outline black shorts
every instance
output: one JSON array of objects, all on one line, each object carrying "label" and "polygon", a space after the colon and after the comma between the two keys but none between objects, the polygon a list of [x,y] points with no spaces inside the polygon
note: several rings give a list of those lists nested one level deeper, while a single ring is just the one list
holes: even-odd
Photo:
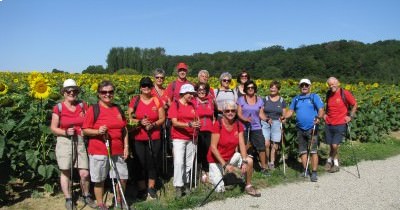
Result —
[{"label": "black shorts", "polygon": [[325,130],[326,143],[331,145],[332,144],[340,144],[345,138],[347,128],[347,124],[343,124],[339,125],[326,125]]},{"label": "black shorts", "polygon": [[[265,140],[261,129],[257,130],[251,130],[249,135],[250,137],[250,143],[255,147],[257,151],[264,151],[266,150],[265,145]],[[248,134],[246,129],[244,132],[245,143],[246,142],[248,142]]]},{"label": "black shorts", "polygon": [[318,129],[315,130],[313,138],[311,137],[312,135],[313,129],[306,130],[306,131],[299,129],[297,131],[298,149],[299,155],[306,154],[308,150],[309,144],[311,144],[311,140],[312,140],[312,144],[310,149],[310,153],[312,154],[316,154],[317,153],[318,145]]}]

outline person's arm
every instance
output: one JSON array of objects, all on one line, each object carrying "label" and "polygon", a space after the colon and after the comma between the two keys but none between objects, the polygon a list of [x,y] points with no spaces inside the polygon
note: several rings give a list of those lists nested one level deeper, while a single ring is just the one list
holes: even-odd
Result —
[{"label": "person's arm", "polygon": [[62,129],[58,127],[58,126],[60,122],[60,120],[59,115],[58,115],[55,113],[53,113],[52,116],[51,124],[50,128],[53,134],[57,136],[68,136],[67,131],[67,130]]},{"label": "person's arm", "polygon": [[292,116],[294,112],[294,111],[290,109],[288,110],[287,110],[283,116],[284,116],[284,119],[288,119],[288,118],[292,117]]},{"label": "person's arm", "polygon": [[124,140],[124,151],[123,158],[126,159],[128,158],[129,152],[129,139],[128,135],[129,135],[127,128],[125,126],[124,130],[125,128],[125,132],[126,134],[123,140]]}]

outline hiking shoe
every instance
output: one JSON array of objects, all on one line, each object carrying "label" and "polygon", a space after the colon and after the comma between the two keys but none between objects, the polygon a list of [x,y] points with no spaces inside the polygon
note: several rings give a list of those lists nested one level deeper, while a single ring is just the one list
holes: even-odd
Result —
[{"label": "hiking shoe", "polygon": [[275,168],[274,163],[270,163],[269,162],[268,167],[270,170],[274,170]]},{"label": "hiking shoe", "polygon": [[325,167],[325,171],[329,172],[330,171],[332,167],[332,163],[330,162],[328,162],[326,163],[324,169]]},{"label": "hiking shoe", "polygon": [[302,178],[306,178],[310,176],[310,172],[308,169],[306,174],[305,170],[304,170],[300,173],[299,177]]},{"label": "hiking shoe", "polygon": [[81,196],[82,202],[86,205],[87,205],[92,208],[95,209],[97,206],[95,202],[92,198],[90,194],[87,195],[82,197]]},{"label": "hiking shoe", "polygon": [[108,210],[108,207],[103,203],[96,206],[98,207],[95,209],[100,210]]},{"label": "hiking shoe", "polygon": [[245,187],[245,192],[249,195],[253,196],[254,197],[260,197],[261,195],[262,194],[258,192],[254,187],[255,186],[249,185]]},{"label": "hiking shoe", "polygon": [[175,187],[175,198],[178,199],[182,197],[183,196],[182,187]]},{"label": "hiking shoe", "polygon": [[267,169],[263,168],[260,170],[260,171],[262,175],[266,176],[268,176],[266,177],[271,176]]},{"label": "hiking shoe", "polygon": [[141,201],[145,201],[147,198],[148,193],[146,189],[142,190],[139,190],[136,196],[136,200],[137,199]]},{"label": "hiking shoe", "polygon": [[339,172],[340,169],[339,166],[333,165],[329,171],[331,173]]},{"label": "hiking shoe", "polygon": [[317,182],[318,178],[317,176],[317,172],[316,171],[312,172],[312,173],[310,178],[311,182]]},{"label": "hiking shoe", "polygon": [[67,210],[76,210],[77,209],[75,204],[73,203],[72,199],[67,199],[65,203],[65,206]]},{"label": "hiking shoe", "polygon": [[156,190],[157,189],[151,188],[148,189],[148,194],[147,199],[150,200],[158,199],[157,193]]}]

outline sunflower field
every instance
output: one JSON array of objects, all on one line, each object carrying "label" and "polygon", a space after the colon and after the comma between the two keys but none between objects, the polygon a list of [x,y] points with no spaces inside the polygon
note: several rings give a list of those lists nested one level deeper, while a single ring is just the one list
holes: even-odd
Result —
[{"label": "sunflower field", "polygon": [[[25,180],[39,180],[45,183],[58,177],[58,171],[55,156],[55,139],[50,130],[51,111],[53,106],[61,100],[60,90],[65,79],[71,78],[75,80],[81,88],[80,98],[90,104],[97,103],[96,91],[98,83],[103,80],[110,80],[116,85],[116,91],[113,102],[120,104],[125,111],[132,96],[138,93],[140,80],[143,75],[110,75],[43,73],[34,72],[28,73],[18,73],[0,72],[0,116],[1,120],[0,125],[0,168],[2,172],[2,183],[16,177]],[[342,87],[352,92],[356,98],[359,105],[356,118],[352,122],[351,132],[352,140],[363,142],[382,142],[382,135],[400,128],[400,90],[398,85],[378,84],[379,83],[367,84],[361,82],[357,84],[342,84]],[[281,81],[281,94],[288,103],[293,97],[299,93],[298,80],[288,79]],[[295,128],[293,117],[285,126],[286,144],[290,149],[292,155],[296,155]],[[328,87],[325,82],[313,82],[312,91],[318,94],[324,99]],[[258,95],[265,96],[268,92],[271,80],[263,80],[257,79],[256,83],[258,87]],[[218,88],[219,84],[218,79],[213,77],[210,81],[211,87]],[[165,84],[171,83],[176,77],[166,77]],[[236,81],[232,81],[232,88],[236,86]],[[196,78],[189,78],[190,81],[196,81]],[[323,132],[319,132],[322,138]]]}]

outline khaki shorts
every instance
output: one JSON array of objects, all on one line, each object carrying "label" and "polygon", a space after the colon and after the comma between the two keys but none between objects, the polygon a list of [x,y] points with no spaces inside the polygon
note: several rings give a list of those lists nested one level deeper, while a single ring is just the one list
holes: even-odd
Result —
[{"label": "khaki shorts", "polygon": [[[56,151],[56,155],[58,166],[60,170],[67,170],[71,168],[72,152],[71,144],[71,140],[69,138],[60,136],[57,138]],[[88,169],[88,158],[86,148],[82,136],[74,136],[74,168],[84,169]]]},{"label": "khaki shorts", "polygon": [[[110,178],[117,178],[114,170],[110,170],[110,163],[107,155],[89,155],[90,171],[91,181],[97,183],[102,182],[106,179],[108,174],[110,175]],[[115,155],[111,157],[111,158],[114,164],[115,169],[116,168],[120,179],[127,180],[128,178],[128,170],[127,165],[125,161],[122,156],[123,155]]]}]

